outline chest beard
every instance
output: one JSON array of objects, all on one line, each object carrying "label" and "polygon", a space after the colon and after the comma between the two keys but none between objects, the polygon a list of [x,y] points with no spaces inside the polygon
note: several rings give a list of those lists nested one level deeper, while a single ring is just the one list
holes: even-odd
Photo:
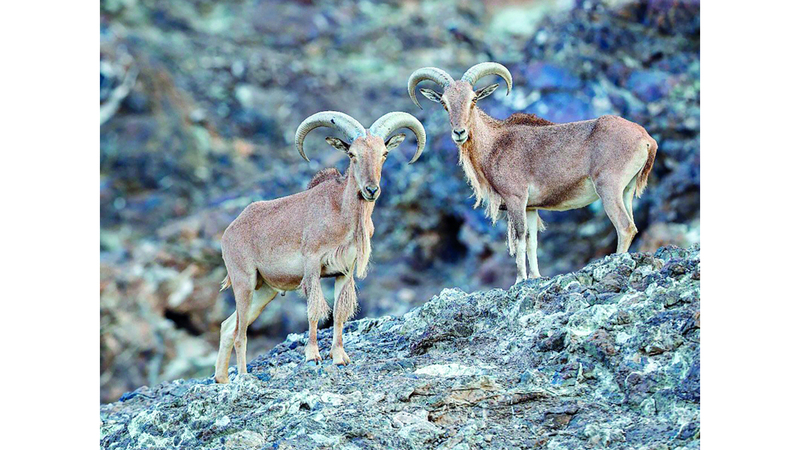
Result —
[{"label": "chest beard", "polygon": [[348,234],[349,238],[344,242],[323,255],[321,263],[331,272],[349,276],[355,271],[355,275],[362,279],[366,274],[371,252],[371,237],[374,229],[371,218],[375,203],[360,200],[350,206],[350,210],[354,217],[351,223],[351,230]]},{"label": "chest beard", "polygon": [[368,202],[363,200],[359,202],[359,212],[354,233],[354,244],[356,251],[356,276],[362,278],[366,276],[369,261],[371,256],[371,237],[374,230],[371,217],[374,207],[374,202]]},{"label": "chest beard", "polygon": [[497,221],[499,214],[499,209],[502,202],[502,198],[492,187],[481,170],[476,170],[478,154],[477,156],[477,150],[473,144],[473,137],[471,136],[463,145],[459,146],[459,162],[472,189],[476,201],[472,208],[477,208],[483,201],[485,204],[485,212],[487,217],[491,218],[493,225]]}]

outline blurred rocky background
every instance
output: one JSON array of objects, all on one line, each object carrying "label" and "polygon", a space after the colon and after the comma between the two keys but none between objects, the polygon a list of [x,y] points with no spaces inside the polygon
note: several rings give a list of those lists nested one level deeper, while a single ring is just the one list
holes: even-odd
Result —
[{"label": "blurred rocky background", "polygon": [[[418,164],[406,165],[415,147],[411,138],[385,163],[381,196],[373,217],[376,226],[370,275],[359,283],[360,317],[403,314],[448,287],[471,291],[512,285],[516,269],[505,248],[505,221],[493,227],[480,208],[475,210],[449,132],[447,117],[438,105],[422,99],[424,110],[416,109],[406,93],[406,79],[415,68],[431,65],[445,69],[457,78],[474,63],[491,60],[507,65],[514,78],[514,89],[507,98],[500,90],[480,106],[499,119],[521,110],[561,123],[615,113],[644,126],[660,145],[648,188],[634,206],[639,232],[631,251],[651,251],[668,243],[686,246],[699,242],[699,1],[437,1],[433,2],[315,1],[101,0],[100,58],[101,220],[101,402],[109,402],[138,387],[178,378],[206,377],[212,374],[220,322],[235,309],[231,292],[217,292],[225,273],[218,242],[223,231],[248,203],[301,191],[315,171],[328,166],[346,168],[345,158],[324,144],[324,131],[310,135],[305,146],[313,162],[305,164],[292,145],[296,127],[308,114],[327,109],[340,110],[367,124],[391,110],[409,111],[425,124],[430,142]],[[545,277],[572,271],[614,250],[616,235],[599,202],[581,210],[541,214],[549,227],[539,238],[540,266]],[[305,301],[294,292],[277,298],[249,330],[251,355],[265,352],[290,334],[306,331]]]}]

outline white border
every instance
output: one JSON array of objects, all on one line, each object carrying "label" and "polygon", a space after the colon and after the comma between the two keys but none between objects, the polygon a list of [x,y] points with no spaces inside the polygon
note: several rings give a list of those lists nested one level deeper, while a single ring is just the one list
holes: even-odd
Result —
[{"label": "white border", "polygon": [[[11,399],[5,399],[5,443],[8,448],[94,448],[98,440],[99,372],[98,256],[99,220],[98,46],[99,2],[9,3],[5,4],[0,26],[3,63],[2,101],[3,145],[1,186],[4,242],[3,339],[5,349],[1,382]],[[702,5],[702,122],[701,127],[702,213],[702,444],[704,448],[789,448],[799,397],[795,380],[798,349],[797,239],[798,119],[798,6],[784,2],[707,2]]]},{"label": "white border", "polygon": [[2,373],[4,424],[3,448],[97,448],[99,433],[99,131],[98,83],[99,63],[99,2],[84,1],[76,2],[5,2],[0,20],[0,54],[2,58],[2,173],[0,187],[2,194],[3,251],[2,340],[4,347]]},{"label": "white border", "polygon": [[797,280],[798,234],[796,190],[798,176],[798,106],[798,6],[790,2],[704,2],[701,8],[701,219],[702,225],[701,432],[703,449],[761,448],[766,449],[792,448],[794,427],[798,418],[797,358],[798,306]]}]

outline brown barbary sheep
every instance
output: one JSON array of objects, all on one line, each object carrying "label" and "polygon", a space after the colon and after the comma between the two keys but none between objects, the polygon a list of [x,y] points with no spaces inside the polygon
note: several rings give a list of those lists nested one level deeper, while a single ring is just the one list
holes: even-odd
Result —
[{"label": "brown barbary sheep", "polygon": [[302,122],[296,131],[295,143],[300,155],[308,161],[302,144],[306,136],[314,128],[327,127],[340,131],[350,143],[334,137],[325,138],[331,146],[347,154],[351,161],[344,176],[335,169],[324,169],[313,178],[305,191],[277,199],[252,203],[231,223],[224,233],[221,242],[222,254],[228,273],[222,283],[222,289],[233,287],[237,310],[222,323],[219,354],[216,364],[215,379],[218,383],[228,383],[228,366],[232,349],[236,348],[238,374],[246,374],[246,329],[278,293],[300,289],[307,298],[309,329],[309,340],[305,350],[306,361],[321,361],[317,340],[317,323],[329,316],[330,309],[323,296],[320,281],[321,277],[335,277],[334,338],[330,353],[335,365],[349,364],[350,360],[344,350],[342,333],[344,322],[353,316],[357,306],[354,276],[365,277],[371,251],[371,239],[374,229],[371,217],[376,200],[380,194],[381,169],[388,153],[403,142],[405,134],[391,135],[399,128],[409,128],[417,138],[417,149],[411,163],[417,160],[424,149],[426,138],[423,126],[416,118],[404,112],[391,112],[381,117],[367,130],[353,118],[341,112],[327,111],[314,114]]},{"label": "brown barbary sheep", "polygon": [[485,200],[487,214],[495,223],[501,209],[507,209],[509,253],[516,256],[517,282],[527,279],[525,253],[530,264],[530,277],[540,277],[537,259],[537,232],[545,228],[538,215],[538,209],[560,211],[585,207],[599,198],[618,234],[617,253],[626,252],[637,230],[634,224],[632,202],[634,194],[638,197],[644,189],[656,155],[657,143],[641,126],[617,116],[602,116],[593,120],[556,124],[529,114],[516,113],[504,120],[494,119],[477,107],[477,101],[490,95],[499,85],[493,84],[474,91],[475,82],[487,75],[498,75],[506,81],[508,94],[513,86],[509,70],[499,63],[487,62],[472,66],[458,82],[440,68],[428,67],[416,70],[408,79],[408,92],[415,104],[421,108],[414,92],[417,84],[428,79],[443,87],[442,93],[421,87],[420,92],[427,98],[442,105],[449,114],[453,140],[459,148],[460,163],[476,197],[475,208]]}]

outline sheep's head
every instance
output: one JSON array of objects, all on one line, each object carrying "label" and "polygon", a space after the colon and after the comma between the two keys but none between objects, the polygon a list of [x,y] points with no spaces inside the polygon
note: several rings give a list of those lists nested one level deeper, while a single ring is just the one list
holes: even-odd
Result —
[{"label": "sheep's head", "polygon": [[416,105],[421,108],[416,96],[415,91],[417,84],[425,80],[434,81],[444,89],[442,93],[421,87],[420,92],[429,100],[440,103],[449,114],[451,127],[451,136],[456,144],[461,145],[465,143],[469,137],[474,115],[472,114],[478,100],[488,97],[498,88],[499,84],[493,84],[474,91],[474,85],[482,77],[493,74],[501,76],[507,84],[507,96],[513,86],[510,72],[501,64],[490,62],[476,64],[466,72],[460,80],[456,81],[441,69],[430,67],[418,69],[410,77],[408,83],[408,93]]},{"label": "sheep's head", "polygon": [[308,161],[303,149],[303,141],[310,131],[318,127],[327,127],[337,129],[343,133],[347,140],[343,140],[335,137],[327,137],[326,141],[334,148],[347,154],[350,159],[350,171],[354,176],[361,196],[368,201],[374,201],[380,196],[380,184],[382,167],[389,152],[400,145],[406,137],[403,133],[391,135],[400,128],[407,128],[413,132],[417,139],[417,150],[410,163],[415,162],[422,153],[426,140],[425,132],[421,123],[408,113],[400,112],[387,113],[373,123],[369,130],[365,130],[355,119],[343,113],[334,111],[326,111],[312,115],[301,123],[297,130],[295,140],[296,146],[302,157]]},{"label": "sheep's head", "polygon": [[375,201],[380,194],[380,184],[382,167],[390,150],[394,149],[405,139],[405,135],[401,133],[394,136],[385,142],[379,137],[369,134],[357,138],[350,144],[338,138],[327,136],[326,141],[334,148],[347,154],[350,160],[350,169],[354,175],[362,197],[368,201]]}]

